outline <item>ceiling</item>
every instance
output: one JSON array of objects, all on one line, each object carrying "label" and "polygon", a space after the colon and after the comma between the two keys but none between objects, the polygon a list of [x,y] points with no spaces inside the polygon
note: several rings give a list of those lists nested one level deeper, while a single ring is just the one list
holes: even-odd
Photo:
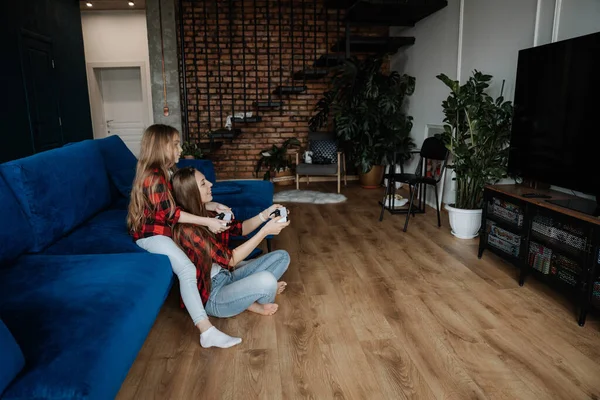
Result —
[{"label": "ceiling", "polygon": [[[80,1],[80,9],[83,11],[113,10],[144,10],[145,6],[146,0],[131,0],[136,4],[133,6],[128,5],[129,0],[88,0],[86,1]],[[88,7],[86,3],[90,2],[94,6]]]}]

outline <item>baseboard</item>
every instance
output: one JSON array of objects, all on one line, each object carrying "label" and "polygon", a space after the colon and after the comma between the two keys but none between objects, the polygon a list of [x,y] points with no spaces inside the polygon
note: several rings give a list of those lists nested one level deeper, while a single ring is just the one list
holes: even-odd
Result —
[{"label": "baseboard", "polygon": [[[309,176],[310,182],[337,182],[337,176]],[[358,175],[349,175],[346,177],[347,181],[356,181],[359,179]],[[306,176],[301,176],[299,180],[300,183],[309,183]],[[344,182],[344,178],[342,176],[341,180],[342,184]]]}]

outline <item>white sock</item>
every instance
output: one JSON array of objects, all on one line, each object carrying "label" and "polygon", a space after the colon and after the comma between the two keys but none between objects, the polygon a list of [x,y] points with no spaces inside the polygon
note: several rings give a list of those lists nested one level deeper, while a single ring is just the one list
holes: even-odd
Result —
[{"label": "white sock", "polygon": [[200,343],[203,348],[217,347],[222,348],[228,348],[236,345],[241,343],[242,339],[240,338],[230,336],[220,331],[215,327],[213,326],[207,330],[200,335]]}]

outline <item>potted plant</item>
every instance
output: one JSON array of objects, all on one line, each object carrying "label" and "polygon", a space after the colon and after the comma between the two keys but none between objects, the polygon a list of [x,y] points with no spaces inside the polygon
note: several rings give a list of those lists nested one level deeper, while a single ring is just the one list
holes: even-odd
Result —
[{"label": "potted plant", "polygon": [[200,159],[204,156],[202,150],[196,142],[191,142],[187,141],[182,144],[182,151],[181,155],[182,155],[184,159]]},{"label": "potted plant", "polygon": [[452,157],[450,168],[454,169],[456,184],[456,198],[454,204],[446,205],[453,234],[457,237],[467,239],[476,237],[481,226],[481,217],[483,202],[483,189],[486,184],[494,183],[507,176],[508,146],[510,138],[513,109],[512,103],[504,100],[502,94],[494,100],[486,91],[492,78],[476,70],[466,83],[462,85],[443,74],[436,76],[451,89],[450,95],[442,104],[445,117],[444,133],[440,134],[440,138],[444,141]]},{"label": "potted plant", "polygon": [[294,183],[293,179],[287,177],[293,177],[292,170],[292,163],[287,152],[290,147],[297,147],[301,144],[299,140],[295,138],[290,138],[283,142],[281,146],[273,145],[269,148],[263,150],[259,153],[260,157],[255,168],[255,175],[258,176],[258,174],[263,167],[267,169],[263,176],[263,180],[273,180],[273,182],[279,185],[290,185]]},{"label": "potted plant", "polygon": [[331,115],[338,137],[351,143],[349,155],[359,170],[360,185],[368,188],[379,187],[383,172],[383,164],[390,164],[395,151],[402,158],[408,158],[414,143],[410,135],[412,127],[412,117],[406,115],[403,110],[405,97],[413,94],[415,87],[415,78],[394,71],[388,74],[382,72],[384,57],[370,57],[363,61],[359,61],[355,58],[348,59],[336,71],[333,77],[331,90],[324,93],[315,108],[316,113],[308,123],[313,132],[328,124]]}]

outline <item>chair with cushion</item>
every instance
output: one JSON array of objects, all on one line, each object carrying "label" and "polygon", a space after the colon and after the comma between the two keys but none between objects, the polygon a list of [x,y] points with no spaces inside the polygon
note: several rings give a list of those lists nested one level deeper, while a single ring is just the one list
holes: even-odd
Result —
[{"label": "chair with cushion", "polygon": [[300,161],[300,154],[296,152],[296,188],[299,189],[299,182],[300,176],[307,176],[308,183],[311,176],[337,176],[337,193],[340,193],[342,172],[344,177],[344,185],[347,185],[345,161],[345,156],[343,152],[339,151],[335,133],[323,132],[309,132],[308,137],[308,150],[312,152],[312,163],[308,164]]},{"label": "chair with cushion", "polygon": [[[410,197],[408,210],[401,210],[401,213],[406,213],[406,218],[403,231],[406,233],[409,221],[410,214],[415,214],[414,206],[415,194],[421,186],[429,185],[434,187],[437,214],[438,226],[441,227],[440,211],[438,197],[438,191],[437,187],[444,173],[446,167],[448,155],[448,150],[442,141],[434,137],[431,137],[424,140],[420,153],[420,159],[414,174],[404,173],[404,169],[401,162],[401,173],[390,172],[384,175],[388,183],[385,189],[384,199],[379,220],[382,221],[387,202],[388,196],[391,195],[392,201],[390,213],[396,211],[393,204],[394,200],[393,194],[396,182],[401,182],[409,185],[409,197]],[[425,192],[420,195],[424,196]]]}]

